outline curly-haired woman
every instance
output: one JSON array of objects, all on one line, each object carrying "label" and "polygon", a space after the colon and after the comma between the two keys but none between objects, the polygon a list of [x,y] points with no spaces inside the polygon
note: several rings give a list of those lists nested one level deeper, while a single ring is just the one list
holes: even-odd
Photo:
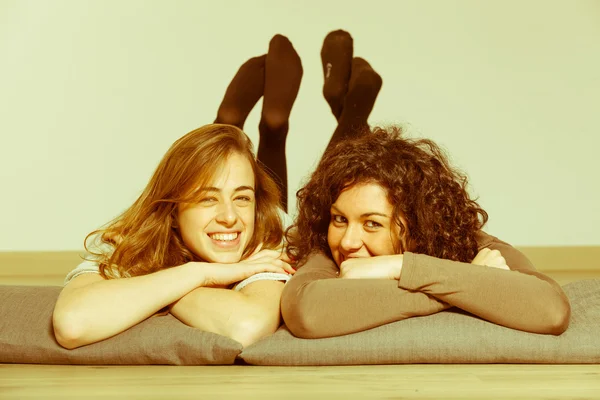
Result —
[{"label": "curly-haired woman", "polygon": [[430,140],[404,138],[399,128],[378,129],[360,136],[341,140],[327,152],[305,186],[297,193],[299,214],[294,225],[288,232],[288,255],[298,260],[300,267],[282,293],[282,315],[290,331],[297,336],[307,338],[331,337],[364,330],[410,317],[430,315],[453,306],[500,325],[525,331],[558,335],[567,329],[570,315],[570,305],[560,286],[550,278],[538,272],[524,255],[513,247],[481,230],[488,218],[487,213],[467,194],[467,178],[451,166],[440,148]]}]

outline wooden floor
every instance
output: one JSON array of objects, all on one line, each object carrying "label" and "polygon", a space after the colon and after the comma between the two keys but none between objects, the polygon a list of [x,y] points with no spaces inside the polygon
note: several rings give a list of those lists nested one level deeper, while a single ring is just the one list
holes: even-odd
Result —
[{"label": "wooden floor", "polygon": [[[210,399],[237,398],[284,399],[356,399],[360,398],[391,399],[600,399],[600,365],[507,365],[497,364],[475,365],[408,365],[305,367],[210,366],[204,367],[136,366],[65,366],[0,364],[0,399],[137,399]],[[58,285],[62,283],[63,276],[15,276],[0,276],[0,284]],[[600,278],[600,271],[547,273],[562,284],[581,279]]]},{"label": "wooden floor", "polygon": [[48,399],[83,398],[112,399],[210,399],[235,398],[286,399],[353,399],[364,398],[387,399],[413,398],[428,399],[596,399],[600,397],[600,366],[494,365],[471,366],[467,365],[412,365],[333,367],[264,367],[242,366],[202,367],[167,367],[163,366],[109,367],[0,365],[0,399],[26,399],[33,398]]}]

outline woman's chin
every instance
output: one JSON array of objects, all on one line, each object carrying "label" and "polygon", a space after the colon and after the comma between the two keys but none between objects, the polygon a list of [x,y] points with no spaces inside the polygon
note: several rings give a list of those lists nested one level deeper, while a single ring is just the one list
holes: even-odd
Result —
[{"label": "woman's chin", "polygon": [[214,252],[207,257],[207,261],[214,263],[219,263],[228,264],[237,263],[241,261],[241,256],[240,252],[236,251],[230,252]]}]

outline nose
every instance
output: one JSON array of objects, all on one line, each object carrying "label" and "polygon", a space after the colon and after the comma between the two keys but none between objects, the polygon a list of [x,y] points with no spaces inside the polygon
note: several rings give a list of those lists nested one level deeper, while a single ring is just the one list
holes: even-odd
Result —
[{"label": "nose", "polygon": [[237,221],[238,216],[234,206],[232,202],[226,201],[219,205],[217,212],[216,221],[221,224],[228,227],[233,226]]},{"label": "nose", "polygon": [[353,253],[359,250],[363,245],[361,229],[352,225],[348,225],[348,226],[341,241],[340,245],[345,254]]}]

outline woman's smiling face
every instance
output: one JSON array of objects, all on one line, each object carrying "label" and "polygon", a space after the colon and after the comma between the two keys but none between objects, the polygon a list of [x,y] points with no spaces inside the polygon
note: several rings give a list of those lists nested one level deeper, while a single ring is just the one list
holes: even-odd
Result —
[{"label": "woman's smiling face", "polygon": [[[346,259],[358,257],[369,257],[396,254],[397,252],[400,228],[394,221],[393,214],[393,208],[388,199],[386,191],[383,187],[375,183],[363,183],[354,185],[342,191],[330,209],[331,217],[328,230],[328,244],[334,260],[338,266]],[[406,226],[406,222],[402,219],[402,223]]]},{"label": "woman's smiling face", "polygon": [[208,262],[229,263],[239,262],[246,247],[253,237],[254,229],[256,204],[255,197],[255,179],[253,170],[249,161],[242,155],[233,153],[227,160],[208,186],[201,189],[201,195],[197,203],[181,203],[178,209],[178,223],[182,238],[185,244],[195,255]]}]

